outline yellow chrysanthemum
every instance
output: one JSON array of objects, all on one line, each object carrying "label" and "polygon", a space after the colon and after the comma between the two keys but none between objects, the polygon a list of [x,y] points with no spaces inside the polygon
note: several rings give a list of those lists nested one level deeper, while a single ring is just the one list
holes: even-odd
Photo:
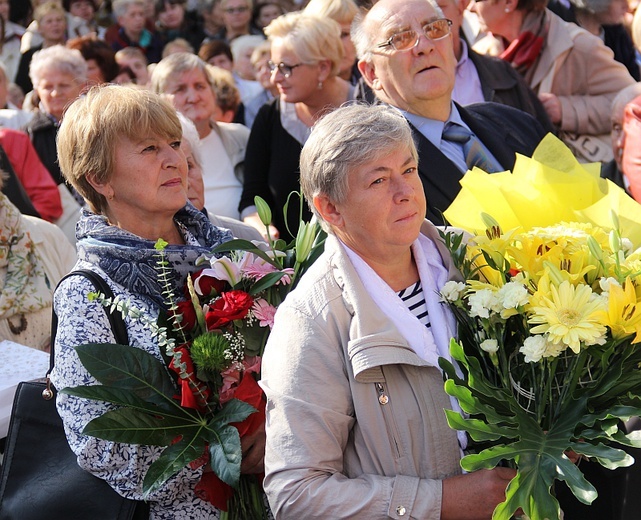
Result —
[{"label": "yellow chrysanthemum", "polygon": [[590,345],[601,342],[606,331],[604,324],[600,321],[605,305],[599,298],[591,299],[592,291],[590,287],[585,285],[573,286],[569,281],[564,281],[557,287],[550,283],[548,292],[541,293],[542,286],[532,299],[537,303],[531,307],[532,315],[528,322],[537,325],[530,330],[534,334],[540,334],[547,333],[550,341],[556,344],[565,344],[575,353],[580,352],[581,342]]},{"label": "yellow chrysanthemum", "polygon": [[623,283],[623,287],[615,284],[610,285],[608,304],[608,308],[604,315],[605,323],[610,327],[612,335],[615,339],[622,339],[636,333],[633,343],[641,342],[641,305],[639,305],[634,285],[629,278]]}]

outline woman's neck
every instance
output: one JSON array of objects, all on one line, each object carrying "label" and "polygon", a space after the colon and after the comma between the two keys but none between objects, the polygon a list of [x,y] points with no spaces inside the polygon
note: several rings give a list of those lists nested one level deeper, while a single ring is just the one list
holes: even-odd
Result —
[{"label": "woman's neck", "polygon": [[335,75],[323,82],[322,89],[319,89],[312,99],[305,102],[296,102],[296,112],[299,119],[310,128],[329,108],[332,109],[338,107],[348,100],[349,83]]},{"label": "woman's neck", "polygon": [[212,129],[212,124],[210,120],[204,120],[202,121],[194,122],[199,135],[200,140],[206,137],[211,133]]},{"label": "woman's neck", "polygon": [[499,34],[498,31],[495,35],[503,37],[507,41],[509,45],[512,41],[516,40],[521,33],[524,19],[527,14],[524,10],[517,9],[506,14],[506,20],[505,27]]},{"label": "woman's neck", "polygon": [[173,218],[168,219],[152,218],[139,218],[134,215],[127,214],[119,217],[117,212],[108,212],[107,216],[109,224],[120,228],[136,235],[146,240],[155,241],[161,238],[171,245],[181,245],[185,243],[184,238]]}]

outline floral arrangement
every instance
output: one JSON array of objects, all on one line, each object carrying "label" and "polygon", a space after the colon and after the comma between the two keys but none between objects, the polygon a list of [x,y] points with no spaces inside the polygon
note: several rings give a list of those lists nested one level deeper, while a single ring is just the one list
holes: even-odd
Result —
[{"label": "floral arrangement", "polygon": [[[265,398],[257,383],[261,358],[277,307],[322,250],[323,236],[318,223],[301,223],[298,235],[292,244],[270,239],[268,244],[236,239],[222,244],[196,263],[202,268],[189,276],[181,298],[177,297],[170,283],[163,251],[167,244],[162,240],[157,241],[159,278],[163,283],[169,313],[161,313],[158,322],[151,321],[126,301],[108,299],[98,294],[88,295],[114,311],[144,321],[164,352],[164,362],[143,350],[124,345],[87,344],[76,347],[80,360],[101,385],[62,389],[67,394],[113,403],[120,406],[89,422],[82,433],[111,441],[161,446],[165,448],[143,478],[143,494],[148,496],[187,464],[194,468],[208,465],[194,491],[199,497],[210,502],[222,511],[221,518],[256,519],[267,518],[260,480],[255,475],[241,475],[241,439],[263,427],[265,420]],[[271,221],[270,209],[260,198],[256,203],[263,223],[267,226]]]},{"label": "floral arrangement", "polygon": [[[619,217],[613,212],[607,228],[576,219],[579,212],[570,200],[562,211],[573,213],[576,221],[545,223],[540,227],[533,226],[531,214],[536,211],[538,200],[532,196],[529,208],[524,206],[522,189],[501,184],[502,203],[492,207],[493,200],[477,197],[484,229],[477,231],[479,217],[447,210],[468,233],[447,229],[441,235],[465,281],[447,283],[440,294],[455,314],[459,327],[459,341],[451,341],[451,354],[455,364],[441,358],[440,365],[446,375],[445,392],[457,398],[466,416],[447,410],[450,427],[466,431],[473,442],[472,451],[460,461],[465,470],[489,469],[508,461],[518,472],[506,489],[506,500],[495,508],[493,519],[508,520],[520,509],[532,520],[557,519],[562,515],[552,489],[555,479],[564,481],[579,501],[590,505],[598,493],[568,456],[572,452],[612,469],[634,463],[621,446],[641,446],[641,436],[626,433],[620,422],[641,413],[641,253],[623,233]],[[564,203],[562,194],[549,181],[536,184],[540,194],[553,192],[559,203]],[[540,173],[553,166],[530,160],[528,165]],[[529,216],[527,223],[513,220],[517,211]],[[491,216],[484,209],[502,207],[508,210]],[[557,143],[550,139],[542,147],[557,147]],[[521,176],[533,175],[531,171],[520,170]],[[508,222],[511,228],[506,231],[502,222]]]}]

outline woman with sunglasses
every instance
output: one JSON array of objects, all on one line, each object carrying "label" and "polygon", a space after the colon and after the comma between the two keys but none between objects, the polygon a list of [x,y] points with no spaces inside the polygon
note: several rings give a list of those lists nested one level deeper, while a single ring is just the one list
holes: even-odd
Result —
[{"label": "woman with sunglasses", "polygon": [[[343,55],[343,47],[340,36],[340,27],[335,21],[306,15],[297,12],[281,16],[273,21],[266,27],[265,32],[272,44],[270,65],[272,82],[277,86],[280,96],[271,103],[262,107],[256,116],[249,139],[245,161],[245,180],[239,207],[242,219],[264,233],[265,229],[259,220],[253,198],[258,195],[267,201],[272,211],[273,218],[271,234],[289,240],[296,235],[299,220],[300,202],[295,196],[290,201],[287,218],[283,217],[283,208],[291,191],[299,191],[299,160],[301,149],[309,136],[312,125],[323,115],[353,98],[354,89],[348,82],[338,77]],[[303,214],[308,219],[311,215],[305,207]]]}]

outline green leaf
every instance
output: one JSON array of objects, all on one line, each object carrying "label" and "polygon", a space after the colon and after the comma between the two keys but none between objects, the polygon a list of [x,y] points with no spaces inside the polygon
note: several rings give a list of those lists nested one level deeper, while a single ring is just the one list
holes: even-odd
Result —
[{"label": "green leaf", "polygon": [[491,440],[497,440],[505,436],[505,429],[501,427],[490,425],[482,421],[474,419],[465,419],[457,412],[450,410],[445,410],[448,425],[453,429],[467,432],[474,441],[481,442]]},{"label": "green leaf", "polygon": [[146,499],[157,490],[170,478],[185,467],[186,465],[202,456],[205,449],[205,440],[201,437],[202,429],[199,428],[185,433],[181,440],[170,446],[165,449],[157,460],[152,463],[145,476],[143,482],[143,499]]},{"label": "green leaf", "polygon": [[168,446],[175,437],[203,426],[201,421],[197,421],[192,418],[180,417],[170,417],[159,415],[153,415],[134,409],[121,408],[106,412],[101,416],[90,421],[83,430],[84,434],[110,441],[130,444]]},{"label": "green leaf", "polygon": [[583,442],[576,442],[569,447],[577,453],[588,457],[597,459],[600,464],[608,469],[615,469],[619,467],[628,467],[634,463],[634,458],[622,450],[606,446],[602,444],[595,445]]},{"label": "green leaf", "polygon": [[130,391],[118,388],[108,387],[100,385],[94,385],[90,386],[68,387],[61,390],[60,393],[93,400],[107,402],[140,410],[153,414],[167,414],[169,415],[180,414],[180,409],[177,411],[175,407],[169,407],[164,403],[158,405],[145,401]]},{"label": "green leaf", "polygon": [[267,274],[257,281],[250,287],[249,292],[251,295],[255,295],[271,287],[277,283],[286,273],[280,272],[273,272]]},{"label": "green leaf", "polygon": [[240,467],[242,459],[242,452],[240,442],[240,437],[237,429],[230,425],[219,428],[214,431],[209,431],[209,442],[210,464],[212,469],[222,481],[233,487],[237,486],[240,475]]},{"label": "green leaf", "polygon": [[208,429],[213,429],[215,430],[229,423],[236,423],[244,421],[248,416],[258,411],[254,407],[238,399],[230,399],[214,417],[207,426]]},{"label": "green leaf", "polygon": [[233,239],[223,243],[212,249],[212,253],[216,254],[240,250],[250,252],[261,258],[270,264],[280,269],[280,264],[252,243],[243,239]]},{"label": "green leaf", "polygon": [[173,402],[173,396],[176,392],[175,386],[168,372],[165,363],[141,349],[129,346],[113,344],[86,344],[75,347],[81,362],[91,375],[104,385],[128,390],[134,393],[142,399],[158,404],[165,402]]}]

